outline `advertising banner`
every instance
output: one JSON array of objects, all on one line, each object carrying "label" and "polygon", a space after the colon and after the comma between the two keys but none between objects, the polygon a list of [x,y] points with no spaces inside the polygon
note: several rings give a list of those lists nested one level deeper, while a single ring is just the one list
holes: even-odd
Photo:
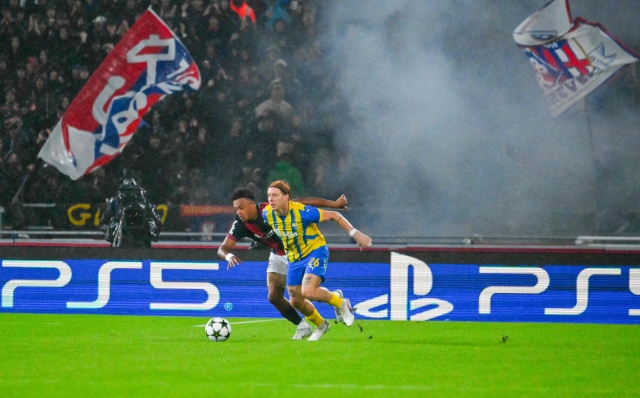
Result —
[{"label": "advertising banner", "polygon": [[[446,321],[554,322],[640,324],[640,266],[588,265],[523,265],[426,263],[419,259],[400,253],[391,253],[389,262],[362,263],[356,262],[329,264],[325,286],[330,290],[340,288],[356,308],[357,318],[408,321],[441,320]],[[0,263],[0,283],[2,290],[1,312],[122,314],[129,315],[169,315],[245,317],[280,317],[279,313],[267,301],[266,274],[267,261],[248,261],[227,271],[225,261],[131,261],[100,259],[76,260],[5,260]],[[333,319],[333,309],[325,304],[317,304],[318,309],[323,316]]]}]

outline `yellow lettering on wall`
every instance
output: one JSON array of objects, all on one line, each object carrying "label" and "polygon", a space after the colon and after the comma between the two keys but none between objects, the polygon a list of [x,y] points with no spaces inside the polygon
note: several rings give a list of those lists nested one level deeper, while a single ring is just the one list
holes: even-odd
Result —
[{"label": "yellow lettering on wall", "polygon": [[80,219],[74,218],[73,212],[77,209],[90,210],[90,204],[84,204],[80,203],[70,207],[67,212],[69,220],[73,225],[78,226],[84,226],[87,220],[93,216],[89,213],[85,212],[79,212]]},{"label": "yellow lettering on wall", "polygon": [[94,217],[94,224],[95,226],[99,226],[100,216],[101,209],[99,207]]},{"label": "yellow lettering on wall", "polygon": [[157,210],[162,212],[161,220],[162,224],[164,224],[168,213],[168,207],[166,204],[162,204],[157,206],[156,207]]}]

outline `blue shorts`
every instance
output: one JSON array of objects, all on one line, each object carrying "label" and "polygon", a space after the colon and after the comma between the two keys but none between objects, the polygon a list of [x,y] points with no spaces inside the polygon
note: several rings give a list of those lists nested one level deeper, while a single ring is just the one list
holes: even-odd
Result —
[{"label": "blue shorts", "polygon": [[329,253],[327,246],[323,246],[314,250],[304,258],[298,261],[289,264],[289,268],[287,274],[287,286],[298,286],[302,284],[302,281],[305,274],[312,274],[320,277],[323,283],[325,279],[324,276],[328,265]]}]

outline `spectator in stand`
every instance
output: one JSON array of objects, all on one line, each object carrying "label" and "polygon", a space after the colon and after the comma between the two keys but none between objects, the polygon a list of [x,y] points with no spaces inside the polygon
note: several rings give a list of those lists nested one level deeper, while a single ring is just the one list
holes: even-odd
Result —
[{"label": "spectator in stand", "polygon": [[47,86],[50,92],[55,97],[60,98],[66,91],[66,83],[62,76],[60,75],[57,67],[52,67],[49,72],[49,78],[47,82]]},{"label": "spectator in stand", "polygon": [[268,111],[257,119],[258,122],[251,137],[251,146],[256,149],[255,153],[256,161],[263,170],[268,170],[272,168],[275,163],[276,147],[278,142],[286,138],[283,133],[287,130],[282,128],[282,123],[276,114],[272,111]]},{"label": "spectator in stand", "polygon": [[5,88],[8,83],[11,73],[8,68],[7,59],[7,58],[4,54],[0,54],[0,92],[4,92]]},{"label": "spectator in stand", "polygon": [[121,21],[120,24],[121,27],[128,27],[132,26],[135,22],[136,16],[140,14],[140,10],[139,3],[134,0],[126,0],[125,7],[118,9],[119,13],[116,18]]},{"label": "spectator in stand", "polygon": [[290,14],[286,10],[286,6],[283,6],[282,2],[275,0],[265,0],[267,8],[263,14],[261,15],[260,19],[269,29],[273,29],[274,24],[276,20],[281,20],[288,25],[292,24],[292,20]]},{"label": "spectator in stand", "polygon": [[5,187],[4,189],[0,190],[0,206],[7,208],[12,200],[12,193],[9,187],[9,180],[5,168],[5,164],[3,154],[3,145],[1,140],[0,142],[0,186]]},{"label": "spectator in stand", "polygon": [[105,43],[106,42],[113,43],[117,43],[121,37],[118,33],[118,28],[119,22],[114,19],[108,19],[106,22],[106,33],[103,39]]},{"label": "spectator in stand", "polygon": [[283,82],[279,78],[270,83],[269,87],[270,95],[269,99],[263,102],[255,108],[255,113],[256,117],[264,116],[270,111],[275,113],[287,126],[290,125],[293,114],[293,108],[285,99],[285,88]]},{"label": "spectator in stand", "polygon": [[53,129],[60,119],[69,106],[70,105],[70,101],[69,97],[65,95],[66,96],[59,97],[58,103],[55,112],[53,112],[47,116],[46,123],[50,129]]},{"label": "spectator in stand", "polygon": [[26,75],[26,70],[24,66],[18,66],[16,70],[16,74],[14,79],[12,85],[15,89],[16,101],[21,102],[26,99],[29,94],[31,88]]},{"label": "spectator in stand", "polygon": [[279,161],[270,172],[267,179],[269,181],[284,180],[290,185],[292,194],[296,197],[306,196],[306,192],[301,173],[293,164],[295,160],[294,147],[293,143],[278,142],[277,147],[277,157]]},{"label": "spectator in stand", "polygon": [[10,117],[16,115],[19,111],[19,105],[16,98],[16,93],[14,87],[9,87],[6,91],[4,97],[5,101],[0,107],[0,114],[3,122]]},{"label": "spectator in stand", "polygon": [[82,177],[87,180],[87,191],[86,198],[88,203],[99,204],[103,203],[107,198],[115,196],[118,189],[116,182],[106,174],[105,169],[99,168],[88,176]]},{"label": "spectator in stand", "polygon": [[19,154],[22,159],[25,155],[27,149],[34,140],[34,133],[30,126],[25,126],[22,116],[22,109],[20,109],[19,114],[5,120],[4,125],[5,131],[7,131],[5,138],[5,145],[10,152],[15,152]]},{"label": "spectator in stand", "polygon": [[234,116],[232,111],[233,105],[230,100],[229,95],[229,90],[220,86],[215,93],[215,100],[211,105],[211,121],[212,125],[217,126],[225,130],[229,129],[230,123]]},{"label": "spectator in stand", "polygon": [[68,92],[70,96],[75,97],[83,87],[85,82],[82,82],[80,78],[80,71],[81,65],[75,64],[71,69],[71,73],[69,81],[67,88],[67,92]]},{"label": "spectator in stand", "polygon": [[275,79],[282,81],[284,87],[286,88],[287,96],[292,102],[296,103],[302,99],[302,93],[303,87],[299,80],[294,76],[287,63],[284,59],[278,59],[274,64],[274,75]]},{"label": "spectator in stand", "polygon": [[209,41],[205,47],[205,51],[200,63],[201,67],[202,79],[207,82],[210,79],[219,79],[224,77],[225,72],[221,65],[220,60],[215,45],[215,41]]},{"label": "spectator in stand", "polygon": [[273,29],[269,31],[270,40],[278,46],[282,52],[283,56],[290,57],[295,50],[294,47],[294,43],[292,39],[292,35],[289,28],[285,22],[281,19],[276,19],[273,25]]},{"label": "spectator in stand", "polygon": [[[238,15],[241,20],[247,18],[254,24],[256,24],[256,17],[253,9],[247,5],[246,0],[230,0],[229,7],[233,11]],[[221,0],[224,1],[226,0]]]},{"label": "spectator in stand", "polygon": [[29,144],[33,144],[35,136],[34,131],[36,131],[37,125],[37,115],[33,112],[35,109],[35,105],[30,98],[27,98],[19,104],[19,112],[18,116],[22,119],[22,127],[25,131],[29,132],[28,136]]},{"label": "spectator in stand", "polygon": [[29,18],[29,23],[27,31],[25,37],[31,48],[36,49],[42,48],[45,44],[47,29],[46,23],[40,16],[31,14]]},{"label": "spectator in stand", "polygon": [[258,66],[258,72],[261,78],[267,83],[273,81],[274,77],[274,65],[276,61],[282,58],[282,53],[280,49],[277,45],[273,44],[267,47],[265,51],[265,55]]},{"label": "spectator in stand", "polygon": [[160,4],[157,10],[158,15],[165,21],[172,19],[176,16],[177,9],[177,5],[170,0],[160,0]]},{"label": "spectator in stand", "polygon": [[208,133],[206,125],[201,125],[198,127],[197,138],[188,141],[185,147],[185,160],[189,169],[197,168],[203,170],[203,172],[211,172],[216,159],[215,151],[216,149],[215,145]]},{"label": "spectator in stand", "polygon": [[[189,1],[185,1],[181,8],[181,16],[185,24],[191,29],[190,34],[195,37],[195,39],[199,45],[205,37],[207,30],[207,26],[208,24],[207,19],[204,14],[206,9],[203,0],[193,0]],[[194,47],[194,52],[198,53],[198,48]]]},{"label": "spectator in stand", "polygon": [[20,158],[17,152],[9,151],[3,159],[5,166],[5,174],[7,178],[7,187],[12,197],[16,194],[23,180],[25,173],[25,171]]},{"label": "spectator in stand", "polygon": [[87,65],[88,69],[95,71],[105,58],[106,54],[103,49],[100,41],[96,39],[91,41],[87,51],[83,53],[83,56],[81,57],[83,64]]},{"label": "spectator in stand", "polygon": [[[60,189],[60,180],[59,173],[51,166],[45,164],[38,174],[35,180],[25,192],[24,197],[24,201],[28,203],[40,203],[55,204],[57,199],[57,194]],[[54,208],[37,209],[33,208],[24,209],[28,225],[43,225],[58,228],[64,228],[67,222],[65,220],[66,214]]]},{"label": "spectator in stand", "polygon": [[212,13],[210,15],[209,13],[208,24],[203,36],[203,39],[210,41],[212,43],[218,43],[220,46],[223,43],[227,43],[233,31],[231,24],[222,24],[218,14]]},{"label": "spectator in stand", "polygon": [[240,177],[241,173],[239,162],[243,157],[246,151],[248,144],[248,140],[243,130],[243,122],[241,118],[235,118],[232,122],[230,127],[226,135],[222,140],[217,152],[218,158],[218,164],[225,172],[223,177],[225,182],[225,187],[234,186]]},{"label": "spectator in stand", "polygon": [[161,136],[153,131],[149,137],[148,144],[142,154],[137,160],[136,169],[141,171],[141,180],[144,186],[153,187],[148,191],[150,200],[159,199],[164,200],[164,195],[167,189],[164,183],[165,172],[164,168],[169,159],[161,153]]},{"label": "spectator in stand", "polygon": [[244,64],[239,67],[235,83],[236,89],[238,93],[241,97],[247,99],[250,103],[254,99],[258,91],[258,85],[257,87],[258,80],[253,80],[250,70],[250,66]]},{"label": "spectator in stand", "polygon": [[42,76],[48,76],[48,73],[51,68],[51,64],[49,56],[49,52],[46,50],[42,50],[39,52],[38,59],[38,65],[37,63],[38,72],[36,73],[40,73],[44,75]]},{"label": "spectator in stand", "polygon": [[159,113],[159,110],[154,110],[147,115],[141,121],[138,127],[138,131],[133,135],[132,139],[141,150],[145,153],[151,150],[150,139],[151,136],[156,136],[158,140],[158,145],[161,138],[159,133],[154,129],[154,124],[155,114]]},{"label": "spectator in stand", "polygon": [[296,161],[294,166],[299,169],[305,181],[309,181],[310,164],[312,160],[312,149],[307,140],[309,134],[306,127],[302,124],[304,123],[303,118],[299,115],[295,115],[292,119],[292,124],[288,132],[289,136],[287,138],[294,146],[293,150],[296,155]]},{"label": "spectator in stand", "polygon": [[101,45],[107,42],[108,38],[108,33],[106,27],[107,18],[103,15],[99,15],[92,20],[92,25],[89,26],[87,32],[90,39],[98,41]]},{"label": "spectator in stand", "polygon": [[25,55],[26,55],[21,45],[21,41],[18,36],[14,36],[10,38],[10,46],[9,50],[6,54],[8,58],[8,62],[10,69],[16,68],[19,64],[24,62]]},{"label": "spectator in stand", "polygon": [[78,62],[79,58],[76,53],[76,49],[80,46],[77,41],[70,38],[68,29],[65,25],[59,28],[59,36],[54,46],[54,50],[56,53],[59,65],[63,71],[68,71],[74,63]]},{"label": "spectator in stand", "polygon": [[184,162],[182,152],[179,152],[176,156],[172,157],[172,161],[166,169],[165,178],[166,179],[169,191],[168,195],[168,203],[176,205],[185,204],[189,204],[189,171]]}]

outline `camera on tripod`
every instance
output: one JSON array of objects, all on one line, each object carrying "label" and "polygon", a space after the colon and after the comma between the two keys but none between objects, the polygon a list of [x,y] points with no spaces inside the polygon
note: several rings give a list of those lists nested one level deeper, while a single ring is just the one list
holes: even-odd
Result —
[{"label": "camera on tripod", "polygon": [[152,241],[158,241],[162,226],[160,217],[155,207],[146,197],[146,192],[133,177],[125,177],[115,197],[107,199],[107,208],[104,214],[103,220],[108,220],[107,229],[105,239],[111,243],[111,247],[135,247],[150,248]]}]

